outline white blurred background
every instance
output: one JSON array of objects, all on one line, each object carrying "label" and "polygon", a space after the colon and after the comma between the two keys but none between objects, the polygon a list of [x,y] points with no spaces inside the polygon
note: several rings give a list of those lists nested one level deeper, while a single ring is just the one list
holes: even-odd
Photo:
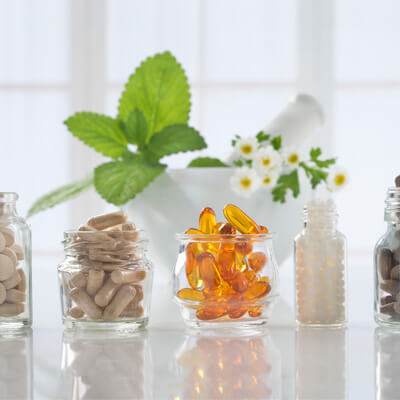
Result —
[{"label": "white blurred background", "polygon": [[[383,231],[383,203],[386,189],[400,170],[398,159],[400,140],[400,2],[396,0],[279,0],[56,0],[0,0],[0,190],[20,193],[19,210],[23,216],[37,197],[59,185],[84,177],[102,159],[70,135],[62,122],[75,111],[84,109],[116,115],[118,97],[127,79],[142,59],[159,51],[170,50],[182,64],[188,74],[192,89],[192,107],[191,122],[206,138],[209,147],[204,153],[222,157],[227,153],[233,134],[253,135],[266,125],[298,90],[315,95],[322,102],[327,116],[327,124],[313,139],[327,154],[339,156],[339,163],[348,169],[351,182],[337,197],[340,216],[340,229],[348,236],[350,255],[350,290],[353,278],[371,295],[372,252],[374,244]],[[55,278],[56,263],[62,259],[61,239],[63,230],[76,226],[91,215],[110,208],[94,192],[32,218],[34,260],[35,292],[46,285],[52,289],[35,299],[35,322],[44,320],[39,305],[58,293]],[[194,154],[170,158],[169,167],[184,167]],[[292,268],[288,265],[283,275],[291,275]],[[367,301],[361,297],[356,303]]]}]

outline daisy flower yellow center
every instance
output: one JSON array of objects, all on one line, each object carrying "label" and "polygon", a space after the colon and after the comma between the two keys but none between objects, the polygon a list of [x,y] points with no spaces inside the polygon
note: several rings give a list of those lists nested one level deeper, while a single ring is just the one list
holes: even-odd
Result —
[{"label": "daisy flower yellow center", "polygon": [[253,148],[250,144],[246,144],[241,147],[241,152],[244,154],[251,154],[253,150]]},{"label": "daisy flower yellow center", "polygon": [[291,153],[293,154],[290,154],[288,158],[288,162],[291,164],[296,164],[299,160],[299,158],[297,154],[295,153]]},{"label": "daisy flower yellow center", "polygon": [[336,175],[334,181],[337,186],[342,186],[344,183],[345,185],[346,179],[345,175],[341,174],[337,174],[339,175]]},{"label": "daisy flower yellow center", "polygon": [[269,166],[271,162],[270,158],[263,158],[262,161],[262,165],[265,166]]},{"label": "daisy flower yellow center", "polygon": [[271,178],[268,176],[263,179],[263,183],[268,184],[271,182]]},{"label": "daisy flower yellow center", "polygon": [[240,183],[242,187],[247,188],[251,186],[251,180],[249,178],[245,177],[246,178],[241,179]]}]

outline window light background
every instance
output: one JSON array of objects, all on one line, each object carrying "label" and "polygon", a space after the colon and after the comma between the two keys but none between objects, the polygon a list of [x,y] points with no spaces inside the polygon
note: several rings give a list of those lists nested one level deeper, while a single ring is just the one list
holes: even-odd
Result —
[{"label": "window light background", "polygon": [[[383,205],[386,190],[400,170],[398,159],[400,123],[400,23],[400,2],[393,0],[341,0],[321,2],[314,0],[167,0],[56,0],[0,0],[0,189],[20,193],[19,210],[23,215],[35,199],[48,190],[83,176],[102,160],[70,135],[62,123],[72,112],[84,109],[115,115],[119,95],[128,76],[145,57],[160,51],[171,50],[187,71],[192,88],[192,107],[191,122],[206,138],[209,148],[203,153],[223,157],[228,151],[233,134],[252,135],[266,125],[299,89],[306,90],[323,100],[328,117],[327,125],[314,136],[315,143],[323,143],[326,154],[339,156],[339,163],[349,169],[350,185],[336,196],[340,215],[340,229],[348,236],[350,280],[359,278],[370,296],[373,246],[384,230]],[[58,296],[54,281],[56,265],[62,258],[61,238],[63,230],[73,227],[91,215],[111,208],[92,193],[32,218],[35,286],[48,284],[53,294]],[[169,167],[184,167],[194,154],[170,157]],[[289,278],[292,274],[292,265],[289,261],[282,274]]]}]

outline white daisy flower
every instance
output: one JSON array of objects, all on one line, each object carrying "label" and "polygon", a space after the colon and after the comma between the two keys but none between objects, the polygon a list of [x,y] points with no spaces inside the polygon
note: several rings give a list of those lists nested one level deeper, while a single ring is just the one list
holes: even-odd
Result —
[{"label": "white daisy flower", "polygon": [[259,150],[255,156],[253,161],[253,165],[260,174],[263,175],[267,173],[272,170],[278,171],[281,169],[282,161],[280,154],[271,146],[267,146],[267,147],[259,149]]},{"label": "white daisy flower", "polygon": [[240,167],[242,168],[237,168],[234,174],[230,179],[230,183],[233,191],[238,194],[245,197],[250,197],[252,193],[253,193],[259,188],[261,183],[260,178],[255,170],[251,168],[247,167]]},{"label": "white daisy flower", "polygon": [[282,152],[285,164],[292,168],[296,168],[302,160],[302,158],[299,152],[293,148],[287,148],[282,151]]},{"label": "white daisy flower", "polygon": [[256,152],[258,148],[258,142],[256,138],[254,137],[249,137],[247,138],[239,139],[235,145],[235,149],[238,155],[246,159],[251,159],[254,155]]},{"label": "white daisy flower", "polygon": [[329,172],[329,174],[327,180],[327,187],[329,191],[337,191],[339,190],[348,183],[348,175],[346,170],[342,167],[337,166],[332,168]]},{"label": "white daisy flower", "polygon": [[278,180],[279,176],[279,172],[276,170],[270,170],[270,171],[262,176],[261,177],[261,187],[265,189],[270,190],[275,186]]}]

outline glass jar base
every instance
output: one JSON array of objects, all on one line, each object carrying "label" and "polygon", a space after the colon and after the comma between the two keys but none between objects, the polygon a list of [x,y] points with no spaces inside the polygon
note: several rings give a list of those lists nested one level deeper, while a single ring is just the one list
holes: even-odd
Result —
[{"label": "glass jar base", "polygon": [[0,331],[9,330],[15,330],[27,328],[31,327],[31,321],[27,319],[6,318],[6,319],[1,318],[0,321]]},{"label": "glass jar base", "polygon": [[375,315],[375,321],[379,326],[391,328],[395,329],[400,330],[400,320],[396,320],[388,318],[381,318],[377,315]]},{"label": "glass jar base", "polygon": [[323,323],[325,324],[317,323],[304,323],[296,320],[297,326],[308,328],[342,328],[346,326],[347,325],[347,321],[345,321],[338,323]]},{"label": "glass jar base", "polygon": [[143,329],[147,326],[148,322],[148,318],[144,318],[140,319],[119,321],[114,322],[98,321],[82,321],[68,318],[64,318],[63,321],[64,326],[68,329],[78,329],[93,330],[97,330],[124,331],[135,331]]},{"label": "glass jar base", "polygon": [[199,329],[218,330],[239,330],[244,331],[249,330],[258,329],[266,325],[268,321],[266,318],[261,318],[259,319],[246,319],[248,320],[238,319],[237,321],[229,320],[224,321],[224,320],[207,321],[195,320],[184,320],[185,325],[189,328],[195,330]]}]

